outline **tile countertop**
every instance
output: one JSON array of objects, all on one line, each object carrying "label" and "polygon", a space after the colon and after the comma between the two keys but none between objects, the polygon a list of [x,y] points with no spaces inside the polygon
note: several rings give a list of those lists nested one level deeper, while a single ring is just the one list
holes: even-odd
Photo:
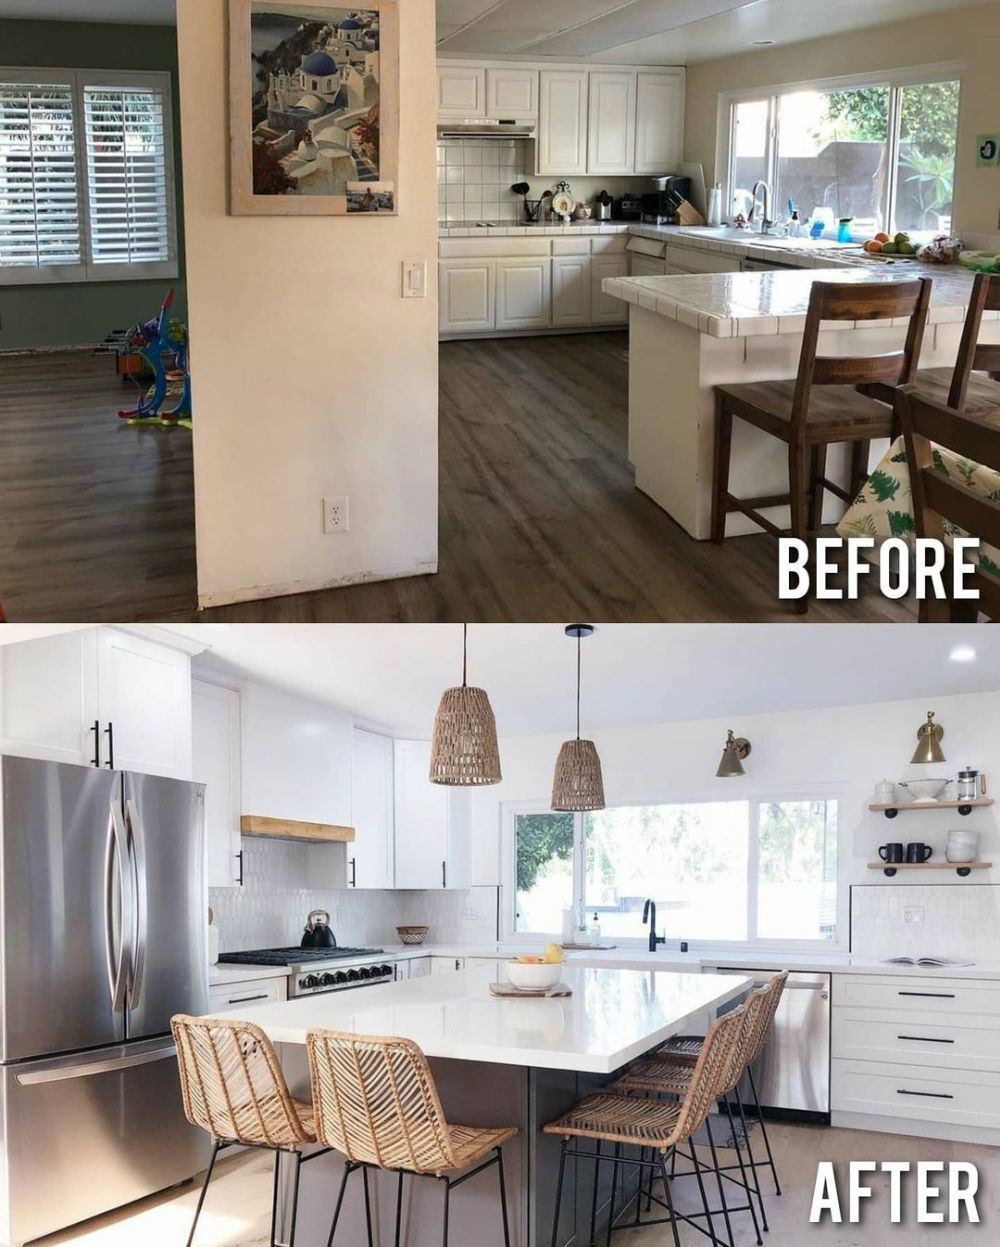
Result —
[{"label": "tile countertop", "polygon": [[[800,272],[781,271],[608,278],[601,283],[605,293],[685,325],[711,337],[728,338],[765,334],[802,334],[812,285],[815,280],[847,284],[900,281],[916,276],[933,278],[928,324],[963,322],[969,303],[974,273],[958,267],[912,266],[913,271],[869,265],[844,269],[811,269]],[[824,329],[885,328],[886,321],[824,322]],[[1000,312],[984,313],[984,319],[998,320]]]},{"label": "tile countertop", "polygon": [[307,1030],[321,1028],[384,1036],[403,1036],[416,1042],[429,1057],[482,1061],[490,1063],[606,1074],[691,1026],[704,1013],[742,993],[752,981],[744,976],[663,973],[652,984],[649,974],[626,970],[568,967],[564,981],[572,988],[571,996],[547,999],[501,999],[490,996],[489,986],[497,971],[483,967],[388,984],[375,991],[332,993],[244,1010],[239,1016],[260,1026],[274,1043],[304,1044]]}]

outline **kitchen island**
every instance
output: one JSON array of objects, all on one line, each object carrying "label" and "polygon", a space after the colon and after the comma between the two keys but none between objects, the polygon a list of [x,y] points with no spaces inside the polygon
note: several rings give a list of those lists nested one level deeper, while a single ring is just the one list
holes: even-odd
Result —
[{"label": "kitchen island", "polygon": [[[500,999],[490,995],[489,985],[501,972],[495,968],[477,969],[314,996],[242,1011],[238,1016],[259,1025],[277,1047],[293,1094],[309,1098],[304,1041],[309,1029],[322,1028],[378,1036],[402,1036],[417,1042],[429,1059],[449,1122],[483,1126],[517,1125],[520,1134],[504,1147],[513,1247],[535,1247],[549,1242],[560,1143],[539,1133],[540,1126],[601,1085],[624,1064],[676,1034],[702,1030],[718,1008],[743,993],[752,981],[744,976],[567,967],[565,981],[573,991],[569,997]],[[463,1186],[451,1205],[451,1243],[498,1247],[502,1240],[495,1176],[487,1174]],[[331,1152],[304,1167],[300,1191],[297,1236],[300,1242],[326,1241],[343,1159]],[[440,1243],[442,1194],[438,1183],[429,1178],[407,1181],[404,1217],[410,1247]],[[559,1243],[568,1245],[589,1215],[593,1167],[582,1162],[580,1177],[568,1172]],[[371,1175],[377,1244],[391,1243],[396,1182],[390,1175]],[[336,1242],[364,1243],[364,1211],[361,1182],[350,1182]],[[289,1242],[292,1165],[281,1159],[276,1244]],[[608,1197],[602,1175],[602,1207]]]},{"label": "kitchen island", "polygon": [[[714,448],[714,385],[795,377],[812,282],[860,283],[930,277],[933,282],[929,316],[920,363],[923,367],[954,365],[974,274],[958,268],[937,269],[923,264],[885,266],[872,262],[855,267],[665,276],[608,278],[603,284],[604,293],[629,304],[629,459],[635,469],[636,486],[666,510],[694,539],[709,538]],[[771,496],[788,493],[786,445],[738,419],[734,422],[730,490],[737,497]],[[901,347],[906,325],[886,322],[827,322],[819,337],[819,355],[873,354]],[[848,474],[846,447],[832,446],[826,475],[846,487]],[[760,530],[739,512],[728,515],[727,536]],[[981,340],[1000,343],[998,313],[986,313]],[[845,505],[827,493],[823,522],[837,522]],[[762,513],[783,529],[789,526],[788,506],[767,508]],[[871,463],[876,463],[887,445],[873,443]]]}]

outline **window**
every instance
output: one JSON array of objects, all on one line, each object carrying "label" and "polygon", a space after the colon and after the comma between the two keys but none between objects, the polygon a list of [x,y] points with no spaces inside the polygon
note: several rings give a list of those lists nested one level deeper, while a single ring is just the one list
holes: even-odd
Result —
[{"label": "window", "polygon": [[729,214],[749,213],[751,184],[761,177],[772,187],[772,214],[778,219],[787,216],[787,201],[794,203],[803,220],[823,218],[827,237],[834,235],[839,218],[851,217],[855,236],[860,239],[883,229],[926,236],[950,230],[957,136],[960,83],[954,70],[923,70],[872,81],[837,80],[813,86],[782,89],[747,98],[729,98]]},{"label": "window", "polygon": [[509,934],[535,937],[561,932],[563,909],[578,906],[589,919],[597,912],[603,936],[619,941],[646,939],[641,917],[646,898],[656,901],[658,930],[671,941],[688,940],[694,943],[816,942],[837,940],[837,801],[827,797],[783,798],[730,801],[696,801],[619,807],[578,815],[522,808],[512,809],[508,820],[513,904],[507,917]]},{"label": "window", "polygon": [[169,75],[157,74],[0,70],[0,282],[8,284],[166,277],[177,275]]}]

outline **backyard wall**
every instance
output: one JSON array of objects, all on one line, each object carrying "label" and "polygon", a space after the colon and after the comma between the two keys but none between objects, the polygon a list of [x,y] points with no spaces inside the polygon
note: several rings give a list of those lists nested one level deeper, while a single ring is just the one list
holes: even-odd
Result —
[{"label": "backyard wall", "polygon": [[1000,42],[1000,4],[994,2],[966,9],[944,11],[939,14],[694,64],[687,68],[685,159],[703,163],[707,182],[724,179],[723,171],[715,169],[719,93],[952,61],[964,62],[954,207],[955,229],[968,234],[997,234],[1000,205],[1000,167],[976,168],[976,134],[1000,132],[1000,91],[998,87],[997,47]]},{"label": "backyard wall", "polygon": [[[183,318],[185,310],[183,232],[182,213],[177,209],[180,276],[175,282],[161,278],[153,280],[0,286],[0,351],[45,347],[91,345],[101,342],[110,331],[154,316],[170,283],[178,289],[177,314]],[[1,66],[65,69],[126,69],[140,71],[170,71],[173,82],[175,173],[179,205],[182,181],[180,152],[176,33],[173,27],[44,21],[0,20],[0,62]]]},{"label": "backyard wall", "polygon": [[[400,6],[400,149],[397,217],[228,216],[228,75],[225,0],[178,0],[189,315],[193,350],[194,440],[199,595],[202,606],[437,570],[437,380],[434,0],[408,0]],[[350,497],[350,532],[323,535],[323,497]],[[427,262],[427,298],[402,300],[401,264],[404,259]]]}]

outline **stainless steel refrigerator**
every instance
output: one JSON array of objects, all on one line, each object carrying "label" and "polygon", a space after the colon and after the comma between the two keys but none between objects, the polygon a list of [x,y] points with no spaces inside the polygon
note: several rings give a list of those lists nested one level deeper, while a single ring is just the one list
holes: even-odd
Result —
[{"label": "stainless steel refrigerator", "polygon": [[0,1133],[3,1137],[0,1182],[0,1241],[18,1245],[187,1179],[206,1166],[209,1141],[184,1119],[169,1022],[177,1012],[205,1013],[208,1005],[203,786],[164,778],[5,756],[0,757],[0,975]]}]

